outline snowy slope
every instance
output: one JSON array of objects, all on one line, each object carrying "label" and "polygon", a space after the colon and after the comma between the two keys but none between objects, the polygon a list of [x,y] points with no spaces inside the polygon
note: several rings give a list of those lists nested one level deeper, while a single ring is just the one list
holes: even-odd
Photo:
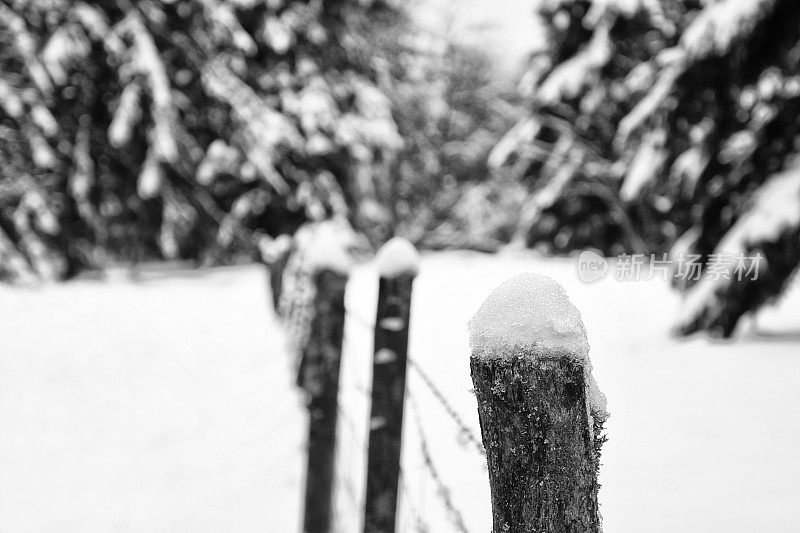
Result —
[{"label": "snowy slope", "polygon": [[[280,335],[267,309],[268,296],[263,269],[251,266],[147,281],[81,282],[34,291],[0,288],[0,532],[213,532],[297,531],[303,471],[304,411],[294,390]],[[548,275],[561,284],[582,315],[591,347],[590,358],[610,412],[601,470],[601,510],[609,533],[800,531],[795,502],[800,501],[800,354],[799,290],[778,310],[765,312],[758,322],[762,334],[747,332],[734,343],[713,344],[701,339],[677,342],[665,332],[680,303],[661,281],[579,283],[572,260],[544,260],[529,256],[491,256],[455,252],[423,256],[413,302],[410,353],[474,434],[479,429],[468,367],[467,323],[487,295],[501,282],[524,271]],[[435,533],[455,531],[459,516],[469,532],[490,531],[488,483],[483,458],[411,367],[404,448],[401,532],[422,523]],[[377,275],[372,265],[356,267],[348,291],[348,316],[342,379],[337,514],[339,532],[360,530],[368,388]],[[424,428],[428,455],[446,491],[440,491],[421,452],[418,422]]]}]

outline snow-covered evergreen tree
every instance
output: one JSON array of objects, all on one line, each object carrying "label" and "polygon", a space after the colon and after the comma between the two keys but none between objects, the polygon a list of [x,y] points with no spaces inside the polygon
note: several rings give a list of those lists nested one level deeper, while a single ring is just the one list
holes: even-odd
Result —
[{"label": "snow-covered evergreen tree", "polygon": [[385,215],[372,199],[381,181],[388,180],[391,157],[403,145],[381,84],[389,68],[374,49],[375,36],[399,19],[397,7],[385,0],[209,0],[129,1],[3,0],[0,4],[0,278],[18,280],[67,277],[81,268],[117,259],[190,258],[216,262],[254,251],[259,240],[295,229],[301,223],[343,213],[364,226]]},{"label": "snow-covered evergreen tree", "polygon": [[530,111],[493,151],[491,161],[495,167],[515,167],[531,190],[514,238],[523,243],[547,242],[560,252],[594,245],[607,253],[664,251],[677,243],[681,251],[698,255],[707,268],[712,256],[733,253],[764,257],[757,280],[725,276],[678,284],[690,294],[677,330],[685,335],[700,330],[730,336],[739,318],[780,293],[800,261],[800,175],[796,161],[800,147],[800,15],[794,0],[542,0],[535,11],[547,33],[546,47],[533,55],[522,85],[531,102]]}]

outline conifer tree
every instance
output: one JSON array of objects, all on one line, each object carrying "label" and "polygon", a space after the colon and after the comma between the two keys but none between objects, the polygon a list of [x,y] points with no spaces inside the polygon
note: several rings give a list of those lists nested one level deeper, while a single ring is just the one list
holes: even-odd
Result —
[{"label": "conifer tree", "polygon": [[[544,241],[560,253],[591,246],[610,254],[673,251],[697,258],[706,273],[723,256],[727,265],[719,276],[702,275],[699,280],[676,278],[679,290],[687,291],[687,304],[676,328],[682,335],[704,330],[723,337],[731,335],[740,317],[781,294],[800,260],[800,65],[800,11],[792,0],[543,0],[535,11],[546,33],[546,47],[533,55],[522,84],[530,102],[530,112],[495,148],[490,159],[495,167],[514,167],[530,189],[514,239],[529,245]],[[758,275],[739,279],[729,260],[742,255],[748,258],[762,256]]]}]

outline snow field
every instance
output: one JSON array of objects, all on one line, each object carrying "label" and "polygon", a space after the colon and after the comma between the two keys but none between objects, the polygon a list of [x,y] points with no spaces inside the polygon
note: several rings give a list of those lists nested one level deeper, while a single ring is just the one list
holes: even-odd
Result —
[{"label": "snow field", "polygon": [[[266,274],[259,266],[132,281],[80,282],[33,291],[0,287],[0,532],[215,532],[298,531],[303,483],[306,412],[295,389],[281,334],[268,310]],[[800,364],[797,313],[800,291],[791,292],[779,308],[760,314],[757,331],[746,330],[736,342],[678,341],[667,336],[668,326],[681,302],[661,281],[580,283],[572,260],[545,260],[529,255],[489,256],[463,252],[423,254],[412,306],[410,358],[433,382],[472,434],[478,434],[477,413],[469,375],[467,322],[497,285],[525,271],[549,276],[562,286],[580,313],[588,335],[593,372],[608,400],[607,442],[602,455],[600,503],[606,532],[793,532],[800,529],[795,503],[800,500]],[[412,366],[409,370],[399,531],[414,531],[419,522],[436,532],[456,531],[457,511],[469,532],[490,531],[490,500],[484,460]],[[372,264],[354,268],[347,296],[348,315],[343,359],[336,502],[338,532],[358,531],[361,523],[372,334],[378,275]],[[445,491],[436,483],[419,444],[424,436],[428,454]]]},{"label": "snow field", "polygon": [[[767,310],[758,321],[761,332],[776,328],[768,335],[746,330],[735,342],[718,343],[699,338],[683,341],[669,337],[668,327],[682,302],[662,281],[620,282],[609,278],[591,285],[579,282],[573,259],[539,259],[529,255],[491,256],[454,252],[423,256],[422,267],[415,283],[409,355],[433,380],[473,432],[480,435],[469,370],[467,322],[497,286],[514,276],[527,271],[549,276],[562,285],[581,314],[588,336],[593,373],[608,401],[607,441],[602,456],[600,501],[606,532],[750,532],[757,529],[780,532],[796,531],[800,525],[794,509],[800,495],[800,459],[794,450],[800,439],[800,369],[796,313],[800,292],[794,290],[778,309]],[[400,531],[411,531],[416,510],[431,531],[457,531],[421,454],[413,404],[418,404],[431,456],[470,532],[491,530],[488,482],[483,462],[414,370],[410,367],[408,385],[412,400],[407,404],[403,462],[406,491]],[[363,388],[368,381],[370,339],[353,340],[345,352],[344,389],[356,390],[346,380],[357,379]],[[374,307],[376,275],[367,266],[356,271],[348,293],[348,304],[370,318]],[[343,397],[343,410],[360,414],[354,419],[367,420],[364,396],[354,392]],[[347,476],[360,481],[363,461],[348,465]],[[355,336],[359,326],[348,324],[348,334]]]},{"label": "snow field", "polygon": [[279,329],[271,326],[264,269],[234,268],[136,283],[120,280],[107,283],[84,281],[32,290],[0,289],[0,533],[51,532],[206,532],[295,531],[297,522],[303,473],[304,413],[294,388]]}]

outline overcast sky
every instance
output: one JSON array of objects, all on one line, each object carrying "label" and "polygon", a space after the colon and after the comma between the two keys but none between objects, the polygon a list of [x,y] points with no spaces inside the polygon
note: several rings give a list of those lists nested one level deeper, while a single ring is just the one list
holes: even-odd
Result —
[{"label": "overcast sky", "polygon": [[456,35],[470,42],[483,42],[497,56],[503,66],[515,70],[526,55],[541,43],[542,38],[541,31],[535,23],[533,12],[535,0],[418,0],[419,6],[412,9],[422,23],[431,28],[445,29],[449,20]]}]

